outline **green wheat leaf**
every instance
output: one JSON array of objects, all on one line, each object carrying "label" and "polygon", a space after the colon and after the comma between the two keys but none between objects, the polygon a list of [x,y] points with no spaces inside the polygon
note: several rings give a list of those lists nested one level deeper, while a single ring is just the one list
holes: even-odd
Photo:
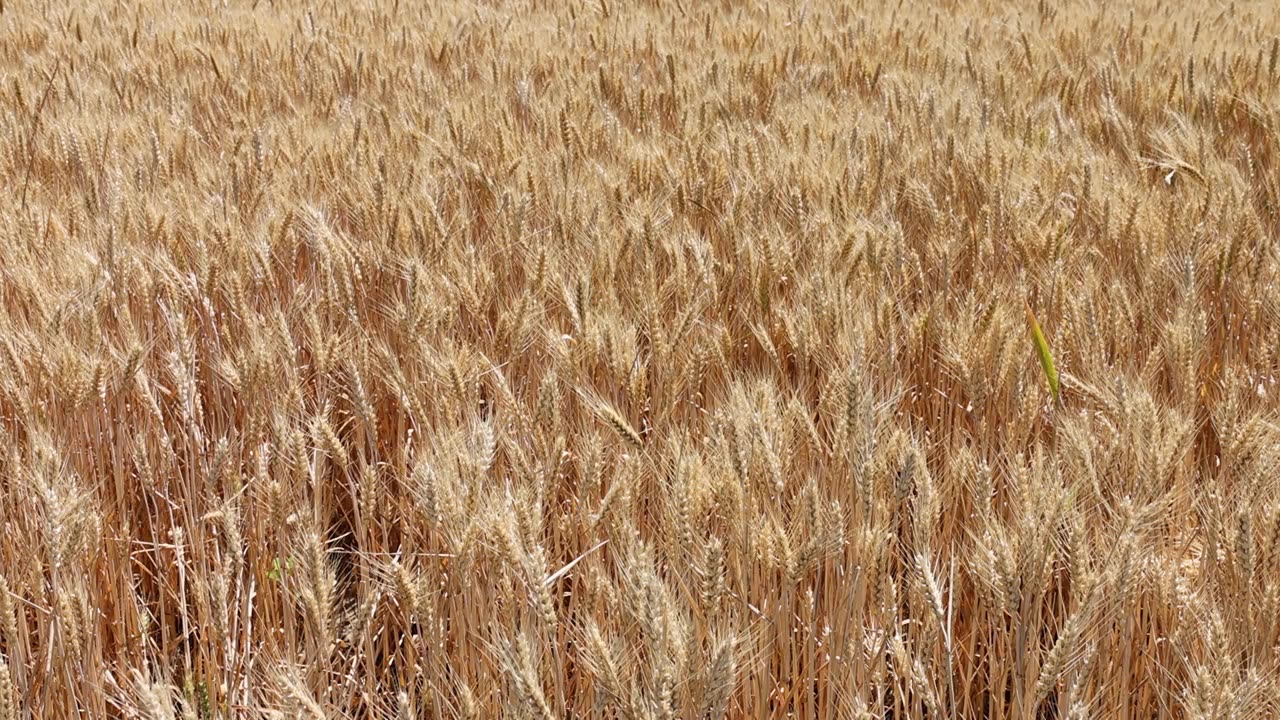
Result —
[{"label": "green wheat leaf", "polygon": [[1049,383],[1055,402],[1059,399],[1060,386],[1058,372],[1051,351],[1038,322],[1028,302],[1026,309],[1033,339],[1040,362]]}]

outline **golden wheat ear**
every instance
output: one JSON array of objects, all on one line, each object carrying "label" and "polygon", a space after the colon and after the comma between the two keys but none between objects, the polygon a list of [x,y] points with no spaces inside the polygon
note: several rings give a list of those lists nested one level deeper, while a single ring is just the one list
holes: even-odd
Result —
[{"label": "golden wheat ear", "polygon": [[579,394],[584,404],[596,414],[601,420],[607,424],[625,441],[638,449],[642,449],[644,445],[644,439],[640,432],[609,402],[594,392],[580,389]]}]

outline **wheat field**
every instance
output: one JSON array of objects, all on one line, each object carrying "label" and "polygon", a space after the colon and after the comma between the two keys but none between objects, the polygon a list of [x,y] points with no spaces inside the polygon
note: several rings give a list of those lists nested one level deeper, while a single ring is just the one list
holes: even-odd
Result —
[{"label": "wheat field", "polygon": [[1280,715],[1280,5],[1263,2],[888,2],[820,0],[204,1],[54,3],[0,2],[0,667],[0,720],[279,718],[709,720],[724,718],[1240,719]]}]

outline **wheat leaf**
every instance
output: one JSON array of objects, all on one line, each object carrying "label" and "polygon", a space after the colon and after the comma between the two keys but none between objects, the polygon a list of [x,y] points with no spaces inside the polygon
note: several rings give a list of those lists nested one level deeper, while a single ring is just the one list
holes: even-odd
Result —
[{"label": "wheat leaf", "polygon": [[1055,401],[1059,399],[1060,386],[1058,372],[1051,351],[1035,315],[1027,302],[1026,311],[1035,347]]}]

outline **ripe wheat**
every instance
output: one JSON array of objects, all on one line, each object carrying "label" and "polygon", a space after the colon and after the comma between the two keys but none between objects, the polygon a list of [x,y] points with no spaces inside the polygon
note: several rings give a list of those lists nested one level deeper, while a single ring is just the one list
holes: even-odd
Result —
[{"label": "ripe wheat", "polygon": [[947,3],[598,0],[78,3],[2,0],[0,13],[0,379],[0,720],[47,718],[698,718],[1254,718],[1280,715],[1280,339],[1280,4],[956,0]]}]

